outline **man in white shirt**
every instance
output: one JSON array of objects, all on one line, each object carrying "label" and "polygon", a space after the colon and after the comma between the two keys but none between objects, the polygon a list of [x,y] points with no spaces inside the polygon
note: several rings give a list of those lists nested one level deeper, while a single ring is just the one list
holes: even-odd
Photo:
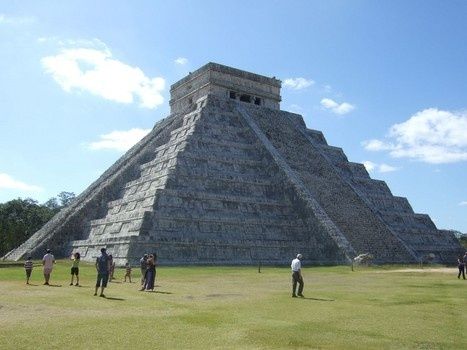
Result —
[{"label": "man in white shirt", "polygon": [[[303,292],[304,284],[301,272],[301,263],[302,255],[298,253],[296,258],[292,260],[291,266],[292,272],[292,281],[293,285],[292,292],[292,297],[297,297],[297,294],[300,298],[305,296],[301,293]],[[299,284],[298,292],[296,295],[296,289],[297,283]]]},{"label": "man in white shirt", "polygon": [[42,261],[43,266],[43,270],[45,281],[44,285],[49,285],[49,281],[51,273],[53,268],[53,264],[55,263],[55,259],[53,255],[51,254],[51,250],[47,249],[46,253],[43,258]]}]

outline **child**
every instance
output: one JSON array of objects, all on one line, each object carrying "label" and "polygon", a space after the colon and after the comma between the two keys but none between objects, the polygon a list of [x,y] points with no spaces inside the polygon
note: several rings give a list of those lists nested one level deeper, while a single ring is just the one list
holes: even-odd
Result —
[{"label": "child", "polygon": [[77,252],[72,256],[73,261],[71,269],[71,281],[70,286],[72,286],[73,285],[74,275],[76,275],[76,282],[75,286],[79,286],[79,270],[80,254],[81,253]]},{"label": "child", "polygon": [[24,266],[26,274],[26,284],[29,284],[29,280],[33,269],[33,266],[32,257],[28,257],[24,264]]},{"label": "child", "polygon": [[126,273],[124,277],[124,282],[126,282],[126,279],[128,276],[130,284],[131,282],[131,268],[129,263],[127,262],[125,265]]}]

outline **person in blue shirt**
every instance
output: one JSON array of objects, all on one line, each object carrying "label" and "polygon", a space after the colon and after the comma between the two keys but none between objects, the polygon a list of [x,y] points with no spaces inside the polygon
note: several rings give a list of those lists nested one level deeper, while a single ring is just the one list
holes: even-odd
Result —
[{"label": "person in blue shirt", "polygon": [[97,272],[97,278],[94,295],[95,297],[100,286],[101,290],[100,297],[105,297],[104,290],[107,286],[108,281],[109,277],[110,267],[110,260],[108,254],[107,256],[106,248],[101,248],[101,256],[97,258],[95,264]]}]

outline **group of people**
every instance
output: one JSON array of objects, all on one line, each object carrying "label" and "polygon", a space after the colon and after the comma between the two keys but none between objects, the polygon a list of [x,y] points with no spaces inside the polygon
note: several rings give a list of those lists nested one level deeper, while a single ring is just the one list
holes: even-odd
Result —
[{"label": "group of people", "polygon": [[[50,278],[53,268],[54,263],[55,265],[55,259],[50,249],[47,249],[46,253],[43,258],[42,260],[44,280],[45,280],[44,285],[49,285]],[[34,265],[33,264],[32,257],[29,256],[25,262],[24,265],[25,270],[26,274],[26,284],[29,284],[30,279]],[[73,268],[72,270],[72,277],[73,275]]]},{"label": "group of people", "polygon": [[458,275],[458,279],[460,279],[461,274],[464,280],[466,279],[465,275],[467,262],[467,253],[466,251],[463,257],[459,255],[457,260],[459,272]]},{"label": "group of people", "polygon": [[[108,282],[114,279],[115,263],[112,255],[107,253],[106,247],[100,250],[101,254],[96,260],[95,265],[97,273],[97,277],[94,294],[96,297],[100,287],[100,296],[105,297],[104,291],[107,286]],[[140,261],[142,277],[141,280],[141,291],[153,291],[155,286],[156,269],[157,263],[157,258],[156,254],[144,254]],[[44,278],[44,285],[49,285],[50,278],[55,262],[55,258],[50,249],[47,249],[46,253],[43,257],[42,261]],[[71,277],[70,286],[80,286],[79,281],[79,265],[81,257],[79,252],[75,252],[72,256]],[[30,279],[34,265],[31,257],[28,257],[24,264],[26,275],[26,284],[29,284]],[[125,268],[124,282],[128,280],[131,284],[131,278],[132,268],[127,261]]]},{"label": "group of people", "polygon": [[[96,296],[100,287],[100,296],[105,298],[104,290],[107,286],[108,281],[112,279],[114,274],[115,266],[112,255],[107,254],[106,248],[101,248],[101,255],[96,260],[95,266],[97,271],[97,278],[94,295]],[[157,254],[146,254],[140,259],[141,281],[141,287],[140,291],[153,291],[155,286],[157,259]],[[304,297],[303,293],[304,285],[301,262],[303,258],[302,254],[297,254],[296,258],[292,260],[291,264],[292,274],[292,297]],[[44,285],[49,285],[50,276],[56,259],[48,248],[42,260],[43,270],[45,280]],[[74,285],[74,277],[76,277],[76,282],[75,286],[79,286],[79,271],[80,253],[77,252],[72,255],[71,279],[70,286]],[[461,254],[457,260],[459,272],[458,279],[461,275],[465,281],[465,273],[467,261],[467,251],[462,258]],[[32,257],[28,257],[24,265],[26,273],[26,282],[28,285],[33,267]],[[128,279],[131,284],[131,266],[126,262],[125,269],[124,283]]]}]

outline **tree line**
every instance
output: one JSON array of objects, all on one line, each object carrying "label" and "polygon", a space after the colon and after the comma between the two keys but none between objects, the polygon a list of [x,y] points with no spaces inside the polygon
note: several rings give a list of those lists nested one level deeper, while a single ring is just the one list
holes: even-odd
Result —
[{"label": "tree line", "polygon": [[57,213],[63,208],[67,206],[74,200],[75,196],[74,192],[64,192],[59,193],[56,197],[52,197],[43,204],[39,204],[36,200],[29,198],[23,199],[19,198],[4,203],[0,203],[0,257],[21,244],[28,239],[31,235],[37,231]]}]

